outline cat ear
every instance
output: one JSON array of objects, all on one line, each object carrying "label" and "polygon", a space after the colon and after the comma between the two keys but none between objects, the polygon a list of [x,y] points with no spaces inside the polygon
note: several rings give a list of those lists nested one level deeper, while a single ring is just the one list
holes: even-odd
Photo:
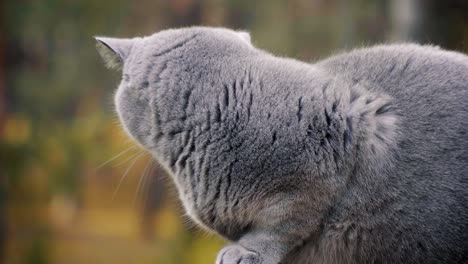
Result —
[{"label": "cat ear", "polygon": [[134,43],[134,39],[123,39],[115,38],[99,37],[95,37],[96,43],[96,47],[100,55],[104,61],[107,67],[112,69],[121,70],[126,59],[129,56],[131,48]]},{"label": "cat ear", "polygon": [[251,44],[251,40],[250,33],[246,31],[238,31],[236,32],[241,38],[242,39],[249,44]]}]

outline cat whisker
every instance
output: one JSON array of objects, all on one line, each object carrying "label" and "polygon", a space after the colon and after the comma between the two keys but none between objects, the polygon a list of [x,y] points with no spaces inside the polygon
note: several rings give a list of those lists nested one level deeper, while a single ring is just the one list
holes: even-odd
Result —
[{"label": "cat whisker", "polygon": [[105,162],[99,165],[96,169],[100,169],[101,168],[107,164],[108,164],[116,159],[120,157],[126,153],[127,153],[131,150],[135,149],[138,146],[130,146],[130,147],[124,150],[113,157]]},{"label": "cat whisker", "polygon": [[147,179],[143,184],[143,189],[142,193],[143,201],[143,205],[145,205],[147,203],[150,191],[151,183],[151,177],[153,177],[154,169],[155,169],[154,162],[151,161],[151,165],[149,171]]},{"label": "cat whisker", "polygon": [[122,165],[126,163],[134,158],[138,155],[143,153],[145,151],[141,150],[137,152],[130,155],[130,157],[128,157],[122,161],[116,164],[115,163],[115,167],[121,166]]},{"label": "cat whisker", "polygon": [[145,167],[141,176],[140,177],[137,187],[133,200],[132,205],[132,207],[134,207],[137,199],[139,195],[140,189],[141,191],[143,181],[146,177],[148,170],[149,165],[152,164],[152,160],[150,159],[147,163]]},{"label": "cat whisker", "polygon": [[142,152],[136,157],[135,157],[130,165],[126,170],[120,179],[120,180],[112,196],[112,200],[114,200],[116,195],[117,194],[119,190],[121,185],[129,172],[136,162],[144,153]]}]

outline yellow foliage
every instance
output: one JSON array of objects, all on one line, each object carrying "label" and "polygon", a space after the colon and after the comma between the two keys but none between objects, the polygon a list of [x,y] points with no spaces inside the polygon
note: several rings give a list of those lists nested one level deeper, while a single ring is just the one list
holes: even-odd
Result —
[{"label": "yellow foliage", "polygon": [[18,145],[26,143],[30,139],[31,133],[31,127],[30,120],[23,116],[17,115],[13,115],[8,117],[7,118],[2,135],[2,140],[8,143]]}]

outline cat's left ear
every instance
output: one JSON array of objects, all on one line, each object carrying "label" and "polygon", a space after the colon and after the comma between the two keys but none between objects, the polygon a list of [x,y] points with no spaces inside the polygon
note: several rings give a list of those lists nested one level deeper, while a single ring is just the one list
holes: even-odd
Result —
[{"label": "cat's left ear", "polygon": [[251,40],[250,33],[246,31],[239,31],[235,32],[239,35],[239,37],[249,44],[251,44]]},{"label": "cat's left ear", "polygon": [[95,37],[96,43],[96,47],[98,51],[105,63],[107,67],[112,69],[121,70],[125,61],[129,55],[132,47],[134,43],[135,39],[107,38],[109,37]]}]

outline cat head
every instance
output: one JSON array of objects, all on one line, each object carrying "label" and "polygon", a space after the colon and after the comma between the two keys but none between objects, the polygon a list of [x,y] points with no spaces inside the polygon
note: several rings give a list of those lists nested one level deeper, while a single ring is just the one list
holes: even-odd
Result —
[{"label": "cat head", "polygon": [[[155,157],[173,177],[187,213],[200,224],[208,221],[196,220],[211,218],[212,210],[206,209],[195,209],[197,203],[201,204],[201,198],[194,197],[203,192],[199,189],[207,187],[191,184],[188,174],[197,174],[191,170],[200,170],[189,166],[190,160],[187,153],[199,148],[197,140],[204,140],[200,134],[210,123],[210,118],[214,118],[219,109],[218,102],[226,100],[220,95],[225,91],[224,80],[232,80],[234,76],[242,76],[246,65],[245,60],[261,53],[251,43],[249,33],[220,28],[193,27],[187,28],[166,30],[147,37],[126,39],[96,37],[98,50],[108,67],[122,72],[122,79],[115,95],[115,106],[122,125],[127,134]],[[209,190],[204,197],[215,197]],[[222,175],[212,169],[211,173]],[[210,181],[216,182],[215,175]],[[228,111],[226,107],[223,111]]]},{"label": "cat head", "polygon": [[[167,85],[174,77],[182,71],[189,71],[193,73],[199,68],[208,63],[216,63],[216,58],[229,56],[241,57],[243,51],[247,52],[255,50],[251,43],[249,32],[237,31],[221,28],[192,27],[186,28],[165,30],[146,37],[128,38],[123,39],[119,38],[95,37],[97,50],[108,67],[122,72],[122,79],[114,98],[117,112],[125,130],[134,140],[147,149],[154,150],[158,136],[163,132],[157,123],[166,118],[162,112],[156,113],[155,102],[165,96],[163,90],[172,85]],[[175,112],[179,112],[177,102],[173,102],[172,109],[162,109]],[[160,104],[170,103],[166,102]]]}]

